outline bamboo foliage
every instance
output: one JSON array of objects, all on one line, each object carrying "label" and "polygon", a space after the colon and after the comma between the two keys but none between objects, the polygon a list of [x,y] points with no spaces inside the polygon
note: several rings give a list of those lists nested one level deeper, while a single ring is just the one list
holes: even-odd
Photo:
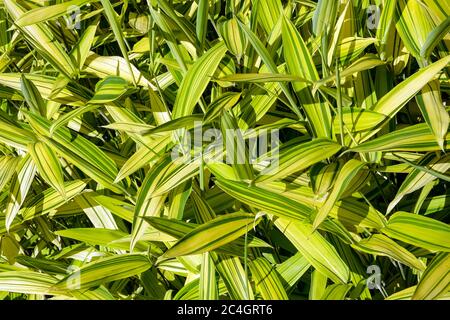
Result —
[{"label": "bamboo foliage", "polygon": [[[431,0],[340,1],[328,0],[298,1],[267,0],[249,1],[223,0],[168,1],[68,0],[57,1],[0,0],[0,299],[88,299],[109,300],[132,299],[276,299],[373,300],[450,299],[449,152],[450,37],[450,7],[445,1]],[[379,16],[367,17],[370,3],[378,5]],[[379,279],[365,270],[381,271]]]}]

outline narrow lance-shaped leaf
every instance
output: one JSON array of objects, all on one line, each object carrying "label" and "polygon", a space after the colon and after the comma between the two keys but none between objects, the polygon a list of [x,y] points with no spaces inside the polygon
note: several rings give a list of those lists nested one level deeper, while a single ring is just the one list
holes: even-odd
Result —
[{"label": "narrow lance-shaped leaf", "polygon": [[285,261],[277,266],[277,270],[278,274],[283,281],[285,290],[288,292],[306,272],[311,266],[306,258],[299,252],[298,252]]},{"label": "narrow lance-shaped leaf", "polygon": [[352,180],[365,165],[366,164],[354,159],[352,159],[343,166],[338,175],[333,189],[327,198],[325,203],[319,210],[314,220],[313,225],[313,229],[316,229],[324,220],[328,215],[335,204],[339,199],[342,194],[346,191],[346,189],[351,187]]},{"label": "narrow lance-shaped leaf", "polygon": [[327,276],[316,269],[311,274],[311,280],[309,294],[308,296],[309,300],[320,300],[324,293],[326,289],[327,281],[328,283],[328,278]]},{"label": "narrow lance-shaped leaf", "polygon": [[[210,255],[218,272],[226,287],[232,299],[253,299],[254,297],[253,291],[248,278],[246,271],[242,265],[241,261],[238,257],[229,255],[219,254],[213,251],[209,251]],[[195,207],[195,215],[197,221],[204,224],[210,222],[216,218],[216,214],[208,203],[200,196],[198,187],[194,183],[192,197]]]},{"label": "narrow lance-shaped leaf", "polygon": [[429,82],[416,97],[416,100],[423,116],[430,129],[433,133],[441,149],[444,150],[445,137],[449,126],[449,115],[444,106],[441,96],[439,80]]},{"label": "narrow lance-shaped leaf", "polygon": [[72,50],[70,56],[74,61],[74,62],[81,71],[89,54],[97,29],[99,21],[95,21],[95,22],[89,25],[86,29],[78,42]]},{"label": "narrow lance-shaped leaf", "polygon": [[110,76],[103,79],[96,84],[95,92],[94,97],[87,103],[94,104],[102,104],[114,101],[118,99],[126,92],[128,88],[128,84],[123,78],[116,76]]},{"label": "narrow lance-shaped leaf", "polygon": [[119,184],[114,184],[114,179],[117,174],[116,164],[98,147],[92,142],[79,135],[75,135],[65,128],[60,128],[54,132],[51,139],[45,137],[50,137],[50,129],[51,125],[49,121],[27,112],[27,118],[34,129],[42,135],[41,140],[47,144],[54,151],[76,165],[90,177],[103,185],[118,193],[124,192],[123,187]]},{"label": "narrow lance-shaped leaf", "polygon": [[17,166],[16,172],[12,179],[9,193],[6,204],[5,217],[6,221],[5,225],[7,230],[9,229],[13,221],[19,212],[20,209],[25,200],[34,178],[36,170],[36,166],[29,155],[26,155],[22,160],[18,167]]},{"label": "narrow lance-shaped leaf", "polygon": [[49,131],[51,136],[53,136],[53,133],[61,127],[62,127],[72,120],[78,117],[80,117],[85,113],[92,111],[101,106],[99,105],[93,104],[89,104],[82,107],[79,107],[73,110],[68,112],[61,116],[55,121],[52,123]]},{"label": "narrow lance-shaped leaf", "polygon": [[[239,26],[246,36],[248,40],[252,45],[258,53],[270,72],[275,74],[279,73],[277,66],[271,57],[267,49],[260,40],[246,25],[239,21],[238,22]],[[300,120],[303,120],[303,117],[300,112],[294,99],[290,93],[286,85],[282,83],[279,84],[281,89],[288,99],[289,103],[289,106],[293,112],[297,115]]]},{"label": "narrow lance-shaped leaf", "polygon": [[377,255],[387,256],[393,259],[418,270],[422,271],[425,269],[425,265],[410,252],[389,238],[383,235],[379,234],[373,234],[370,238],[364,239],[355,244],[352,245],[355,249],[372,254]]},{"label": "narrow lance-shaped leaf", "polygon": [[420,56],[424,58],[428,58],[432,52],[441,40],[449,33],[450,29],[450,16],[449,16],[431,32],[428,35],[425,42],[420,50]]},{"label": "narrow lance-shaped leaf", "polygon": [[86,192],[78,195],[75,200],[78,205],[84,212],[87,216],[93,225],[97,228],[118,229],[117,223],[112,215],[108,210],[97,203],[93,198],[92,193]]},{"label": "narrow lance-shaped leaf", "polygon": [[335,248],[320,235],[317,231],[313,231],[312,226],[308,224],[300,222],[291,222],[285,219],[278,218],[275,222],[275,224],[279,230],[283,233],[311,264],[322,273],[326,275],[336,283],[346,283],[349,278],[349,268],[340,257],[337,253]]},{"label": "narrow lance-shaped leaf", "polygon": [[[119,230],[100,228],[73,228],[69,229],[54,231],[57,235],[68,238],[94,245],[99,245],[114,249],[129,250],[129,240],[128,233],[123,232]],[[137,247],[139,250],[144,251],[148,250],[148,246],[142,242],[138,242]]]},{"label": "narrow lance-shaped leaf", "polygon": [[306,205],[290,199],[284,196],[277,194],[256,186],[249,186],[247,183],[223,179],[219,179],[215,184],[227,193],[242,202],[265,211],[269,213],[295,220],[302,220],[314,211]]},{"label": "narrow lance-shaped leaf", "polygon": [[[380,99],[374,107],[374,111],[384,114],[390,118],[392,118],[408,101],[439,73],[443,68],[447,66],[450,61],[450,56],[448,56],[439,60],[432,64],[424,68],[422,68],[417,72],[400,83]],[[366,136],[369,137],[373,135],[378,131],[372,131]]]},{"label": "narrow lance-shaped leaf", "polygon": [[163,258],[168,258],[187,255],[197,254],[210,251],[215,249],[236,239],[250,230],[254,224],[256,225],[259,221],[253,214],[236,213],[234,214],[226,214],[201,225],[183,237],[172,247],[164,253]]},{"label": "narrow lance-shaped leaf", "polygon": [[38,172],[43,179],[51,186],[60,193],[61,196],[65,197],[64,181],[63,176],[61,165],[58,159],[52,150],[45,143],[41,142],[37,142],[28,146],[28,150],[37,168]]},{"label": "narrow lance-shaped leaf", "polygon": [[323,32],[324,32],[330,27],[334,26],[334,22],[336,18],[336,15],[338,7],[338,2],[331,0],[319,0],[316,7],[312,21],[312,27],[313,33],[317,36],[321,36]]},{"label": "narrow lance-shaped leaf", "polygon": [[413,245],[434,251],[441,251],[450,252],[450,227],[443,222],[427,217],[415,214],[404,212],[397,212],[389,218],[387,225],[381,231],[388,236]]},{"label": "narrow lance-shaped leaf", "polygon": [[388,40],[389,31],[393,29],[391,28],[395,28],[394,23],[395,18],[396,0],[388,0],[384,2],[383,10],[382,9],[380,18],[377,25],[376,36],[379,41],[379,46],[381,53],[382,60],[385,56],[385,45]]},{"label": "narrow lance-shaped leaf", "polygon": [[323,295],[320,300],[345,300],[345,298],[348,293],[352,288],[352,284],[333,284],[329,286],[328,286],[323,294]]},{"label": "narrow lance-shaped leaf", "polygon": [[182,116],[191,115],[195,107],[208,84],[211,78],[227,50],[226,46],[223,42],[219,42],[192,65],[184,77],[179,88],[173,109],[172,115],[174,119],[178,118]]},{"label": "narrow lance-shaped leaf", "polygon": [[[311,56],[303,40],[293,24],[284,17],[282,24],[283,52],[290,73],[313,82],[319,80],[318,74]],[[316,137],[331,137],[331,114],[328,105],[318,99],[313,97],[311,89],[307,84],[300,82],[294,82],[293,86],[306,113],[311,124],[311,129]]]},{"label": "narrow lance-shaped leaf", "polygon": [[202,300],[218,300],[218,292],[216,276],[216,271],[212,260],[209,252],[202,253],[202,259],[203,259],[201,267],[199,287],[199,298]]},{"label": "narrow lance-shaped leaf", "polygon": [[423,274],[416,288],[412,297],[413,300],[424,300],[435,299],[448,292],[450,285],[450,253],[439,253],[431,262]]},{"label": "narrow lance-shaped leaf", "polygon": [[81,193],[86,186],[87,182],[80,180],[74,180],[63,183],[63,187],[65,192],[64,198],[59,192],[52,188],[47,189],[26,201],[24,205],[20,210],[20,214],[23,218],[23,220],[30,220],[42,215],[54,213],[57,209],[77,195]]},{"label": "narrow lance-shaped leaf", "polygon": [[21,90],[31,110],[35,113],[44,116],[46,115],[46,106],[38,90],[32,81],[28,80],[23,74],[21,77]]},{"label": "narrow lance-shaped leaf", "polygon": [[249,265],[251,273],[255,279],[256,286],[264,299],[269,300],[288,300],[288,296],[281,282],[276,268],[275,268],[264,258],[258,258],[251,261]]},{"label": "narrow lance-shaped leaf", "polygon": [[209,1],[207,0],[199,0],[199,3],[197,11],[196,24],[196,32],[198,43],[199,41],[200,48],[203,48],[205,42],[207,30],[208,15],[209,7]]},{"label": "narrow lance-shaped leaf", "polygon": [[0,158],[0,192],[2,191],[5,186],[9,181],[14,174],[15,173],[15,169],[18,165],[20,161],[20,157],[5,156]]},{"label": "narrow lance-shaped leaf", "polygon": [[97,108],[101,107],[102,104],[109,103],[118,99],[126,92],[128,88],[128,84],[126,80],[120,77],[114,76],[108,76],[97,83],[95,93],[91,100],[90,99],[85,106],[77,108],[65,114],[52,123],[50,130],[51,136],[55,130],[64,125],[72,119],[78,117],[87,112],[93,111]]},{"label": "narrow lance-shaped leaf", "polygon": [[126,62],[130,71],[134,84],[137,85],[137,83],[133,71],[131,64],[128,57],[128,51],[126,47],[125,40],[122,30],[117,18],[117,14],[114,9],[109,0],[100,0],[104,9],[104,12],[107,18],[113,32],[115,36],[115,38],[119,45],[122,55]]},{"label": "narrow lance-shaped leaf", "polygon": [[[421,170],[416,168],[409,173],[398,190],[396,195],[389,205],[387,209],[388,213],[393,210],[395,206],[399,203],[404,196],[413,192],[420,189],[430,182],[436,179],[436,176],[434,176]],[[424,157],[418,164],[418,165],[426,167],[431,170],[439,172],[444,173],[450,168],[450,155],[442,157],[436,157],[431,154]]]},{"label": "narrow lance-shaped leaf", "polygon": [[80,7],[85,4],[95,2],[99,0],[73,0],[62,3],[54,5],[39,7],[26,12],[20,16],[20,17],[16,22],[18,26],[22,27],[31,25],[47,21],[67,14],[72,7]]},{"label": "narrow lance-shaped leaf", "polygon": [[322,139],[316,139],[310,142],[293,145],[284,148],[281,146],[278,152],[271,151],[271,153],[275,153],[274,157],[278,157],[279,166],[271,166],[261,171],[260,175],[255,182],[259,182],[267,180],[275,180],[293,173],[303,170],[316,163],[326,159],[332,156],[340,150],[342,146],[330,140],[321,138]]},{"label": "narrow lance-shaped leaf", "polygon": [[25,270],[20,270],[16,271],[8,271],[0,273],[0,291],[14,292],[26,294],[35,294],[39,295],[44,294],[58,294],[58,290],[51,288],[58,280],[53,276],[43,273]]},{"label": "narrow lance-shaped leaf", "polygon": [[244,54],[246,46],[246,41],[245,36],[242,31],[239,27],[237,19],[234,17],[218,24],[218,30],[220,34],[224,40],[230,52],[236,55],[238,62]]},{"label": "narrow lance-shaped leaf", "polygon": [[[423,124],[412,125],[402,129],[391,132],[392,133],[385,134],[373,140],[365,142],[351,149],[353,152],[370,152],[381,151],[385,152],[390,151],[411,151],[415,152],[422,151],[438,151],[441,149],[430,129],[427,124],[421,123]],[[448,150],[448,141],[450,141],[450,133],[447,133],[445,139],[444,147]]]},{"label": "narrow lance-shaped leaf", "polygon": [[54,287],[58,289],[75,290],[79,290],[88,289],[105,283],[130,277],[140,274],[151,267],[151,263],[146,256],[138,254],[124,254],[100,259],[85,265],[57,283]]},{"label": "narrow lance-shaped leaf", "polygon": [[[39,53],[56,68],[68,77],[71,78],[77,71],[70,58],[59,42],[54,40],[52,33],[46,25],[40,22],[39,24],[21,27],[19,28],[26,38]],[[15,2],[17,1],[7,0],[3,0],[5,7],[15,22],[25,13],[24,9]]]},{"label": "narrow lance-shaped leaf", "polygon": [[166,169],[170,164],[171,158],[167,157],[159,161],[147,174],[138,192],[134,213],[133,221],[132,240],[130,246],[131,251],[135,244],[142,236],[148,225],[148,223],[141,218],[148,216],[159,216],[161,210],[162,210],[167,194],[164,194],[159,196],[155,196],[154,193],[158,183],[164,176]]}]

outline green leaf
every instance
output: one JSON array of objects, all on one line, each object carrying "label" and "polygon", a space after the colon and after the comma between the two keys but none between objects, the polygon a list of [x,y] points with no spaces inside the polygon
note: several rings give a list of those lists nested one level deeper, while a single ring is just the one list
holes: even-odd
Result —
[{"label": "green leaf", "polygon": [[28,193],[34,178],[36,170],[36,167],[29,155],[26,155],[21,161],[17,168],[15,173],[11,181],[8,197],[6,201],[5,218],[6,221],[5,224],[7,230],[9,229],[23,204]]},{"label": "green leaf", "polygon": [[201,48],[203,47],[205,42],[207,30],[208,15],[209,7],[209,1],[207,0],[199,0],[198,5],[196,21],[196,32],[198,43],[199,43]]},{"label": "green leaf", "polygon": [[379,234],[375,234],[367,238],[362,240],[357,243],[352,245],[352,247],[358,250],[372,254],[376,255],[387,256],[406,265],[421,271],[425,270],[425,265],[411,253],[407,250],[399,245],[389,238],[383,235]]},{"label": "green leaf", "polygon": [[[303,143],[296,145],[289,145],[285,147],[281,146],[279,152],[274,155],[279,159],[273,159],[279,162],[279,166],[273,165],[261,171],[260,175],[255,182],[259,182],[267,180],[275,180],[289,175],[307,168],[316,163],[331,157],[339,151],[342,147],[342,146],[330,140],[321,138],[319,139],[315,139],[309,142]],[[271,151],[271,153],[275,153],[277,151]]]},{"label": "green leaf", "polygon": [[10,292],[14,292],[28,294],[57,294],[58,290],[51,288],[57,282],[57,278],[47,274],[32,271],[24,270],[14,271],[0,272],[0,290]]},{"label": "green leaf", "polygon": [[[279,73],[277,66],[271,57],[269,53],[264,45],[256,35],[245,25],[242,22],[238,21],[239,26],[245,35],[246,35],[247,39],[252,45],[255,49],[268,69],[271,73],[275,74]],[[279,83],[281,89],[288,99],[289,103],[289,106],[293,112],[297,115],[300,120],[304,120],[297,106],[295,101],[291,95],[287,87],[284,83]]]},{"label": "green leaf", "polygon": [[38,90],[32,81],[28,80],[23,74],[20,79],[21,83],[21,90],[27,103],[32,111],[37,114],[44,116],[46,115],[46,106]]},{"label": "green leaf", "polygon": [[[284,17],[282,24],[283,52],[289,70],[291,74],[308,80],[314,82],[320,79],[314,63],[305,43],[293,24]],[[294,82],[293,86],[311,124],[311,129],[316,137],[322,137],[331,138],[331,114],[328,105],[314,98],[310,88],[307,84],[300,82]],[[333,0],[329,4],[333,7]]]},{"label": "green leaf", "polygon": [[50,188],[33,197],[26,201],[24,207],[20,210],[20,214],[23,218],[23,220],[29,220],[34,218],[40,216],[50,213],[55,213],[56,210],[71,199],[81,193],[81,192],[86,186],[87,182],[79,180],[73,180],[64,183],[62,187],[64,188],[65,194],[63,197],[59,192],[52,188]]},{"label": "green leaf", "polygon": [[[399,188],[395,197],[388,206],[387,211],[388,213],[393,210],[395,206],[399,203],[404,196],[420,189],[430,182],[436,179],[436,177],[419,169],[415,168],[409,173]],[[417,165],[423,166],[437,172],[445,173],[450,167],[450,156],[438,157],[429,154],[424,157]]]},{"label": "green leaf", "polygon": [[355,159],[351,159],[350,161],[346,162],[340,171],[338,175],[333,189],[328,196],[326,201],[322,207],[319,210],[314,220],[313,225],[314,230],[323,222],[330,212],[332,208],[336,202],[346,190],[352,187],[352,183],[356,182],[353,179],[356,177],[360,170],[362,170],[365,164]]},{"label": "green leaf", "polygon": [[[411,151],[415,152],[422,151],[437,151],[441,149],[434,136],[430,130],[427,124],[421,123],[423,124],[412,125],[403,129],[397,130],[387,134],[382,135],[379,137],[367,142],[365,142],[351,149],[353,152],[370,152],[381,151],[385,152],[390,151]],[[450,133],[446,133],[444,149],[448,149],[448,141],[450,141]]]},{"label": "green leaf", "polygon": [[[24,35],[27,41],[49,62],[58,70],[71,79],[77,72],[77,70],[70,58],[59,42],[54,40],[54,36],[48,27],[44,23],[34,25],[19,27],[20,32]],[[21,16],[25,13],[24,9],[14,1],[10,0],[3,0],[6,9],[16,23]]]},{"label": "green leaf", "polygon": [[432,64],[426,67],[421,69],[396,86],[378,101],[373,110],[379,113],[381,113],[391,118],[418,92],[440,72],[445,67],[450,63],[450,56],[448,56],[439,60]]},{"label": "green leaf", "polygon": [[450,16],[449,16],[431,32],[428,35],[425,42],[420,50],[420,56],[426,58],[428,58],[434,49],[443,38],[447,35],[450,30]]},{"label": "green leaf", "polygon": [[18,165],[21,159],[18,157],[6,156],[2,156],[4,157],[0,157],[0,192],[2,191],[5,186],[10,180],[13,176],[15,172],[15,169]]},{"label": "green leaf", "polygon": [[269,213],[295,220],[302,220],[310,215],[313,211],[310,207],[281,195],[264,189],[257,186],[249,186],[247,183],[222,179],[216,180],[216,185],[231,196],[242,202],[265,211]]},{"label": "green leaf", "polygon": [[412,297],[413,300],[426,300],[435,299],[445,294],[449,291],[450,277],[450,253],[440,253],[432,260],[423,274],[416,288]]},{"label": "green leaf", "polygon": [[241,94],[233,93],[231,92],[227,92],[216,99],[208,106],[205,114],[203,119],[204,123],[210,122],[219,116],[222,110],[229,110],[237,103],[241,96]]},{"label": "green leaf", "polygon": [[306,258],[299,252],[298,252],[292,256],[288,259],[282,263],[278,265],[276,269],[280,278],[284,284],[284,287],[286,291],[294,287],[297,282],[306,272],[311,266]]},{"label": "green leaf", "polygon": [[[55,231],[55,234],[64,237],[77,240],[88,244],[105,246],[105,247],[117,249],[128,250],[129,248],[129,240],[125,241],[128,235],[128,234],[118,230],[99,228],[70,228],[72,229],[61,230]],[[137,248],[142,251],[146,251],[147,246],[140,242],[137,244]]]},{"label": "green leaf", "polygon": [[54,19],[61,16],[66,15],[71,7],[75,6],[79,7],[85,4],[95,2],[99,0],[73,0],[62,3],[54,5],[39,7],[28,11],[21,15],[19,19],[15,23],[20,27],[24,27]]},{"label": "green leaf", "polygon": [[250,230],[251,227],[259,222],[253,214],[235,213],[221,216],[201,225],[183,237],[172,247],[164,253],[163,258],[170,258],[179,256],[197,254],[210,251],[222,246],[236,239]]},{"label": "green leaf", "polygon": [[114,101],[118,99],[127,91],[128,87],[126,80],[120,77],[116,76],[108,76],[100,81],[96,84],[96,88],[94,96],[88,103],[93,104],[103,104]]},{"label": "green leaf", "polygon": [[205,252],[202,256],[203,260],[201,266],[199,288],[199,298],[202,300],[218,300],[218,294],[219,294],[217,286],[215,270],[214,263],[211,258],[209,252]]},{"label": "green leaf", "polygon": [[445,109],[442,100],[439,86],[439,82],[437,80],[429,82],[416,97],[416,100],[424,118],[434,135],[441,149],[444,150],[445,139],[450,121],[448,113]]},{"label": "green leaf", "polygon": [[130,277],[141,274],[151,267],[151,263],[146,256],[138,254],[123,254],[125,255],[120,255],[103,258],[87,264],[75,271],[65,278],[57,283],[54,287],[58,289],[73,290],[79,290],[88,289],[105,283]]},{"label": "green leaf", "polygon": [[167,196],[166,194],[155,197],[154,193],[160,180],[164,177],[166,167],[171,164],[170,163],[171,158],[167,157],[161,160],[150,172],[148,172],[138,192],[137,199],[135,206],[133,221],[132,240],[130,246],[131,250],[133,249],[134,245],[142,236],[148,224],[141,218],[151,216],[159,216],[160,212],[164,206],[164,202]]},{"label": "green leaf", "polygon": [[56,130],[65,125],[72,120],[79,117],[83,114],[94,110],[100,106],[98,105],[94,105],[90,104],[82,107],[79,107],[61,116],[55,121],[51,124],[50,130],[50,135],[53,136],[53,134]]},{"label": "green leaf", "polygon": [[52,150],[47,145],[42,142],[36,142],[28,147],[29,152],[37,168],[38,172],[43,179],[51,186],[60,193],[61,196],[65,197],[64,180],[61,165],[58,159]]},{"label": "green leaf", "polygon": [[288,296],[280,280],[277,270],[264,258],[258,258],[251,261],[249,265],[252,274],[255,280],[256,285],[257,289],[265,300],[288,300]]},{"label": "green leaf", "polygon": [[[342,110],[342,115],[343,125],[351,132],[358,132],[372,130],[378,126],[381,123],[386,120],[386,116],[380,113],[366,109],[360,108],[347,108],[343,107]],[[338,117],[334,117],[333,122],[333,132],[339,132],[340,126]]]},{"label": "green leaf", "polygon": [[328,286],[325,291],[322,297],[320,298],[323,300],[345,300],[345,298],[352,287],[352,285],[348,284],[333,284],[329,286]]},{"label": "green leaf", "polygon": [[227,49],[223,42],[220,42],[209,50],[191,66],[181,82],[174,105],[172,115],[174,119],[184,116],[191,115],[195,107],[206,88],[211,78],[225,54]]},{"label": "green leaf", "polygon": [[404,212],[397,212],[390,217],[386,226],[381,231],[388,236],[413,245],[434,251],[441,251],[450,252],[450,227],[446,224],[437,220],[415,214]]},{"label": "green leaf", "polygon": [[109,188],[115,192],[122,193],[124,190],[122,186],[114,183],[117,172],[116,164],[98,147],[95,144],[79,135],[74,136],[69,130],[62,128],[56,129],[51,138],[44,138],[51,136],[50,131],[50,122],[33,114],[28,113],[27,117],[34,130],[43,135],[41,140],[45,142],[51,149],[77,166],[90,177],[99,183]]},{"label": "green leaf", "polygon": [[78,205],[84,212],[87,216],[93,225],[97,228],[118,229],[117,223],[111,213],[106,209],[101,206],[99,206],[97,202],[93,199],[93,193],[87,192],[78,195],[75,200]]},{"label": "green leaf", "polygon": [[218,30],[225,42],[229,51],[235,55],[238,61],[242,59],[240,58],[245,54],[246,42],[245,36],[240,28],[239,29],[238,20],[234,17],[218,24]]},{"label": "green leaf", "polygon": [[294,222],[284,219],[278,218],[275,222],[275,224],[280,231],[284,234],[309,262],[312,266],[331,279],[336,283],[346,283],[349,278],[349,268],[340,257],[337,253],[335,248],[324,238],[308,224],[299,222]]},{"label": "green leaf", "polygon": [[83,34],[80,39],[71,51],[70,56],[76,64],[79,69],[82,70],[86,60],[90,52],[90,49],[93,43],[95,35],[98,25],[98,20],[88,26]]},{"label": "green leaf", "polygon": [[329,28],[333,27],[335,22],[338,6],[338,2],[331,0],[319,0],[316,7],[312,21],[312,30],[315,36],[319,36]]},{"label": "green leaf", "polygon": [[102,4],[105,14],[117,41],[121,51],[122,55],[125,60],[130,72],[132,76],[133,83],[137,86],[137,79],[135,79],[132,67],[128,57],[128,51],[126,47],[126,41],[123,34],[122,30],[117,18],[117,14],[114,9],[109,0],[100,0]]}]

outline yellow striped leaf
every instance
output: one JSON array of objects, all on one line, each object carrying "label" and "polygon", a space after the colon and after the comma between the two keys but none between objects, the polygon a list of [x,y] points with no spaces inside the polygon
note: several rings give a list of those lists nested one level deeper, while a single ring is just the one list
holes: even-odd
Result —
[{"label": "yellow striped leaf", "polygon": [[349,268],[340,257],[337,253],[335,248],[316,231],[313,230],[311,225],[300,222],[295,222],[280,218],[278,218],[275,223],[279,230],[283,233],[311,264],[315,268],[327,276],[336,283],[346,283],[349,278]]},{"label": "yellow striped leaf", "polygon": [[168,258],[187,255],[197,254],[210,251],[220,247],[238,238],[250,230],[255,225],[259,222],[258,218],[257,220],[253,214],[235,213],[233,214],[227,214],[216,218],[206,223],[201,225],[180,239],[177,243],[164,253],[163,258]]},{"label": "yellow striped leaf", "polygon": [[441,251],[450,252],[450,227],[446,224],[440,221],[427,217],[405,212],[397,212],[389,218],[387,225],[381,231],[388,236],[413,245],[434,251]]},{"label": "yellow striped leaf", "polygon": [[41,193],[30,199],[25,202],[25,206],[21,209],[19,215],[21,215],[24,220],[30,220],[43,215],[55,213],[57,209],[66,203],[71,199],[76,196],[83,191],[86,186],[87,182],[80,180],[73,180],[62,184],[65,191],[65,195],[64,197],[58,192],[52,188],[45,190]]},{"label": "yellow striped leaf", "polygon": [[450,287],[450,253],[440,253],[432,260],[423,274],[416,288],[412,297],[413,300],[425,300],[436,299],[444,295],[449,291]]},{"label": "yellow striped leaf", "polygon": [[36,167],[32,159],[29,155],[25,155],[22,159],[19,165],[17,166],[15,175],[13,176],[10,184],[10,188],[7,200],[6,199],[5,220],[5,225],[7,230],[9,229],[13,221],[18,214],[24,202],[33,181],[36,171]]},{"label": "yellow striped leaf", "polygon": [[352,244],[352,247],[358,250],[371,254],[376,255],[387,256],[408,266],[416,269],[421,271],[425,270],[425,266],[423,262],[418,259],[410,252],[389,238],[381,234],[374,234],[368,238],[360,241],[358,243]]},{"label": "yellow striped leaf", "polygon": [[319,210],[314,220],[313,225],[314,230],[322,223],[329,214],[332,208],[336,202],[347,189],[352,188],[352,183],[356,182],[353,179],[356,177],[360,170],[362,170],[365,164],[355,159],[351,159],[350,161],[346,162],[340,171],[337,177],[332,191],[328,196],[326,201],[322,207]]},{"label": "yellow striped leaf", "polygon": [[227,50],[225,43],[221,42],[217,44],[207,52],[193,64],[184,77],[180,85],[175,102],[172,115],[174,119],[184,116],[191,115],[195,107],[208,84],[211,78],[225,54]]},{"label": "yellow striped leaf", "polygon": [[256,286],[262,297],[266,300],[288,300],[288,296],[280,280],[277,270],[264,258],[257,258],[249,263],[250,270],[255,280]]},{"label": "yellow striped leaf", "polygon": [[29,145],[28,150],[37,168],[37,170],[41,177],[51,186],[60,193],[61,196],[65,197],[64,181],[63,176],[61,165],[58,159],[52,150],[44,143],[39,141],[31,145]]},{"label": "yellow striped leaf", "polygon": [[68,290],[79,290],[88,289],[105,283],[130,277],[141,274],[151,267],[151,263],[146,256],[138,254],[127,254],[103,258],[87,264],[81,267],[80,269],[73,272],[65,278],[57,283],[53,288]]},{"label": "yellow striped leaf", "polygon": [[[41,23],[39,24],[21,27],[18,28],[32,46],[37,49],[40,54],[58,70],[71,79],[77,72],[77,70],[72,61],[59,42],[54,40],[54,36],[49,28],[45,24]],[[17,21],[26,11],[15,1],[9,0],[3,0],[6,9],[14,21]]]}]

